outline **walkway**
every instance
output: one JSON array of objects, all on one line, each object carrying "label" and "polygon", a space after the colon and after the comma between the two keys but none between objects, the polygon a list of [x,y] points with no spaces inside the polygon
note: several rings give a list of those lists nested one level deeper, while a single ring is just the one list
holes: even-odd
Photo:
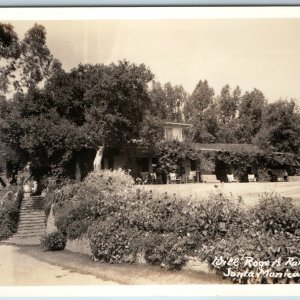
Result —
[{"label": "walkway", "polygon": [[145,265],[114,265],[92,262],[88,256],[68,251],[50,252],[43,252],[39,246],[13,246],[0,243],[0,286],[9,285],[101,285],[124,284],[200,284],[229,283],[214,275],[201,272],[188,271],[172,272],[158,267]]}]

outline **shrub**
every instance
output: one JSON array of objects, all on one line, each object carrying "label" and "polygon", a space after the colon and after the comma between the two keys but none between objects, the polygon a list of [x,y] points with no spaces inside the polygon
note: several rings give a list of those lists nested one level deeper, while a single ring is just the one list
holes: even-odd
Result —
[{"label": "shrub", "polygon": [[154,265],[159,265],[165,267],[170,270],[181,270],[187,261],[187,251],[195,246],[188,237],[181,237],[174,233],[166,234],[150,234],[146,237],[144,247],[144,256],[147,263]]},{"label": "shrub", "polygon": [[99,260],[103,262],[114,263],[133,263],[136,261],[139,247],[138,246],[138,239],[140,234],[136,228],[128,227],[124,227],[120,218],[114,217],[109,217],[105,220],[99,220],[93,223],[89,230],[88,235],[92,252],[94,259]]},{"label": "shrub", "polygon": [[[135,189],[130,176],[121,171],[92,173],[83,183],[60,190],[56,199],[55,221],[58,228],[69,239],[79,238],[87,233],[94,259],[110,263],[137,262],[138,254],[143,253],[146,263],[163,266],[172,270],[179,270],[186,264],[188,256],[198,254],[200,259],[211,264],[215,256],[222,256],[226,258],[237,257],[243,259],[247,256],[252,256],[258,260],[268,259],[273,260],[279,257],[299,256],[299,215],[299,208],[295,207],[290,199],[273,194],[261,196],[259,203],[253,208],[249,209],[243,205],[242,198],[235,199],[220,193],[212,194],[206,199],[195,201],[191,198],[184,198],[166,194],[156,194]],[[228,270],[224,267],[216,270],[221,273]],[[245,271],[237,267],[235,271]],[[238,282],[248,282],[245,278]]]},{"label": "shrub", "polygon": [[120,208],[127,201],[131,194],[134,194],[134,183],[132,178],[122,170],[109,171],[105,170],[104,171],[91,173],[83,182],[67,186],[59,190],[54,192],[53,197],[55,221],[55,224],[61,232],[71,239],[76,239],[86,233],[93,220],[98,219],[105,219],[108,215],[112,214]]},{"label": "shrub", "polygon": [[267,168],[261,168],[259,169],[258,170],[258,181],[261,182],[267,182],[271,181],[271,177],[269,173]]},{"label": "shrub", "polygon": [[40,244],[43,249],[47,251],[55,251],[64,250],[66,243],[66,238],[62,233],[58,231],[59,232],[55,232],[47,234],[46,234],[41,237]]},{"label": "shrub", "polygon": [[0,240],[6,239],[13,235],[17,230],[19,218],[19,214],[20,206],[23,196],[23,191],[16,187],[10,186],[1,191],[0,200]]},{"label": "shrub", "polygon": [[274,233],[281,232],[281,231],[299,235],[300,237],[300,208],[293,205],[292,199],[288,197],[283,197],[277,194],[267,194],[267,193],[260,196],[258,205],[252,210],[252,212],[256,219],[261,223],[261,227],[267,231],[271,231]]},{"label": "shrub", "polygon": [[[240,262],[244,262],[246,257],[251,257],[259,261],[270,260],[268,261],[273,262],[277,259],[281,258],[282,262],[287,261],[289,257],[296,257],[299,261],[300,254],[298,250],[300,246],[299,227],[299,209],[293,206],[291,199],[272,194],[266,194],[261,197],[258,205],[253,208],[248,210],[242,215],[241,226],[238,226],[238,220],[233,221],[233,225],[223,237],[219,236],[206,242],[199,250],[199,256],[201,260],[206,261],[211,265],[214,259],[221,256],[226,260],[233,258],[239,258]],[[245,277],[239,278],[231,278],[234,282],[247,283],[286,282],[286,278],[279,279],[277,278],[272,278],[261,275],[255,278],[249,278]],[[283,272],[291,267],[282,264],[281,266],[270,266],[268,270],[271,272]],[[242,263],[238,266],[231,266],[232,271],[237,272],[244,272],[246,269]],[[227,273],[228,269],[226,265],[220,268],[216,268],[212,265],[210,266],[220,274]],[[248,267],[248,271],[259,271],[259,267]],[[299,268],[294,269],[299,272]],[[287,282],[291,281],[288,278]]]}]

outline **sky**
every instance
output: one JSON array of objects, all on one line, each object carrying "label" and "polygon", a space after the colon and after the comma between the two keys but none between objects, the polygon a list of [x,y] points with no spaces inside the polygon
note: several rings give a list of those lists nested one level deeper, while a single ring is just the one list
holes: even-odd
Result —
[{"label": "sky", "polygon": [[[162,83],[170,82],[177,85],[181,84],[188,93],[192,93],[199,80],[208,80],[209,85],[214,88],[216,94],[220,94],[221,88],[228,83],[232,89],[239,85],[243,92],[256,88],[261,90],[270,102],[283,98],[295,98],[300,105],[300,19],[244,19],[211,19],[189,20],[98,20],[76,21],[37,21],[46,27],[47,35],[47,44],[53,55],[61,61],[65,69],[69,70],[81,63],[102,63],[107,64],[125,59],[138,64],[143,63],[154,73],[156,80]],[[25,32],[34,25],[35,21],[11,21],[19,38],[23,38]]]}]

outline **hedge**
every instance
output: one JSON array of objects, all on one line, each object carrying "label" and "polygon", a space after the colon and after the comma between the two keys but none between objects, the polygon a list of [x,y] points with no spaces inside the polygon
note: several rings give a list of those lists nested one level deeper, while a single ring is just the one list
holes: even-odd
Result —
[{"label": "hedge", "polygon": [[[298,255],[300,230],[300,208],[294,206],[292,200],[275,194],[263,195],[256,206],[248,209],[243,203],[241,198],[228,197],[221,193],[212,194],[208,198],[198,202],[190,199],[167,194],[156,194],[140,190],[133,186],[131,177],[121,170],[112,172],[106,171],[91,174],[83,183],[66,187],[64,190],[57,191],[53,208],[56,225],[61,232],[69,239],[75,239],[87,234],[94,259],[110,263],[136,263],[141,253],[146,263],[162,266],[172,270],[180,270],[187,262],[189,256],[196,256],[202,261],[208,262],[215,271],[224,275],[228,270],[228,265],[221,268],[216,267],[212,262],[216,256],[222,256],[227,259],[238,257],[243,260],[248,254],[259,260],[268,258],[274,260],[281,256],[284,260],[290,255]],[[243,280],[232,278],[232,280],[242,282]],[[242,271],[238,267],[235,271]]]}]

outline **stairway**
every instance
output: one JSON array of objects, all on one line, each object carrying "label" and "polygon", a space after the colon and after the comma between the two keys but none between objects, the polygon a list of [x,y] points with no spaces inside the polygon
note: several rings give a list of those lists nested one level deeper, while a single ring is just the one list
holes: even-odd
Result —
[{"label": "stairway", "polygon": [[30,196],[29,193],[25,193],[21,206],[20,215],[18,229],[17,233],[7,240],[8,243],[24,245],[34,245],[39,244],[41,236],[45,233],[46,229],[46,219],[44,211],[44,197],[40,196]]}]

